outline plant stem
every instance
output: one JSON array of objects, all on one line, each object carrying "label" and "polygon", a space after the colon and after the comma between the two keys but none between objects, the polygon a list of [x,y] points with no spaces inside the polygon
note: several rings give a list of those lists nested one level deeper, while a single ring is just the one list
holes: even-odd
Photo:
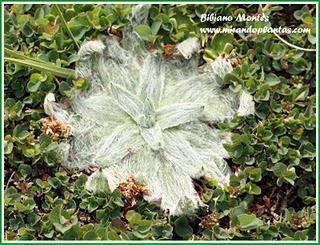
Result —
[{"label": "plant stem", "polygon": [[80,47],[77,41],[73,35],[73,34],[70,29],[67,25],[67,23],[63,16],[63,15],[60,9],[59,5],[55,4],[53,6],[56,10],[57,11],[61,21],[64,27],[68,33],[68,34],[75,44],[78,50],[80,49]]},{"label": "plant stem", "polygon": [[27,60],[31,60],[35,62],[41,62],[45,64],[49,63],[40,59],[38,59],[31,57],[26,56],[16,51],[6,48],[4,48],[4,53],[10,57],[20,59]]},{"label": "plant stem", "polygon": [[302,51],[311,52],[316,52],[316,49],[309,49],[297,46],[288,42],[277,34],[278,33],[274,32],[272,33],[281,41],[287,45],[291,47]]},{"label": "plant stem", "polygon": [[5,57],[4,59],[5,61],[15,63],[24,66],[30,67],[40,71],[49,73],[56,76],[64,78],[76,78],[75,70],[66,68],[59,67],[48,62],[40,61],[29,59],[24,60],[20,59]]},{"label": "plant stem", "polygon": [[15,171],[13,171],[9,178],[5,187],[5,188],[4,190],[5,194],[11,181],[13,176],[15,173]]}]

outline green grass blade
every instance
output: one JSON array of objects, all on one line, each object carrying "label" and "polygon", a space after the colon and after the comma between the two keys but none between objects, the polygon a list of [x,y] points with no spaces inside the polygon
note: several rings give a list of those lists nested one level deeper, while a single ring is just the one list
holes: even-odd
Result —
[{"label": "green grass blade", "polygon": [[79,51],[80,47],[77,41],[73,35],[73,34],[67,24],[67,23],[64,18],[59,6],[56,4],[53,5],[53,6],[57,12],[62,23],[65,29],[68,33],[68,34],[75,44]]},{"label": "green grass blade", "polygon": [[52,74],[52,75],[64,78],[76,78],[76,75],[74,70],[72,69],[64,68],[53,65],[49,63],[47,63],[31,60],[27,60],[12,58],[5,57],[4,61],[10,62],[24,66],[30,67],[40,71],[43,72]]},{"label": "green grass blade", "polygon": [[13,58],[21,59],[26,60],[31,60],[37,62],[41,62],[45,64],[50,63],[45,61],[44,60],[38,59],[32,57],[26,56],[22,54],[17,51],[6,48],[4,48],[4,52],[6,56]]}]

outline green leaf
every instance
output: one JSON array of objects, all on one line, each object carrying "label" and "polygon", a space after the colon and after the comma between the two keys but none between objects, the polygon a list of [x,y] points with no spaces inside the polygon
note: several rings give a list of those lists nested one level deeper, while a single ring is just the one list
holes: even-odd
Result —
[{"label": "green leaf", "polygon": [[261,193],[261,188],[255,184],[254,184],[250,182],[251,183],[247,183],[246,185],[247,191],[249,194],[256,195],[260,195]]},{"label": "green leaf", "polygon": [[107,234],[107,238],[110,240],[123,240],[121,238],[116,232],[112,231],[108,231]]},{"label": "green leaf", "polygon": [[29,158],[33,158],[39,153],[36,149],[35,147],[31,146],[26,146],[22,149],[24,156],[25,156]]},{"label": "green leaf", "polygon": [[301,19],[306,25],[311,26],[312,26],[312,25],[314,21],[314,20],[313,16],[309,13],[303,13],[301,17]]},{"label": "green leaf", "polygon": [[233,40],[233,35],[228,33],[218,33],[220,34],[214,35],[214,37],[211,41],[208,47],[205,49],[204,58],[207,62],[209,62],[213,60],[219,56],[225,53],[230,53],[230,52],[233,48],[233,44],[232,46]]},{"label": "green leaf", "polygon": [[249,179],[255,182],[259,182],[261,180],[262,176],[262,172],[261,168],[259,168],[247,167],[245,170],[248,174]]},{"label": "green leaf", "polygon": [[14,136],[16,140],[21,141],[25,140],[29,135],[30,135],[28,131],[28,127],[26,125],[20,124],[16,126],[13,131],[13,136]]},{"label": "green leaf", "polygon": [[308,95],[309,91],[309,89],[305,87],[300,88],[302,89],[298,89],[293,91],[293,96],[292,94],[294,101],[305,101]]},{"label": "green leaf", "polygon": [[147,25],[139,25],[134,28],[134,29],[140,36],[143,40],[149,41],[151,34],[152,36],[152,31],[150,27]]},{"label": "green leaf", "polygon": [[274,135],[281,136],[285,134],[286,134],[287,131],[284,125],[283,124],[279,124],[281,125],[276,126],[273,130]]},{"label": "green leaf", "polygon": [[32,173],[32,167],[30,165],[24,164],[20,164],[18,168],[18,173],[24,178],[25,178]]},{"label": "green leaf", "polygon": [[151,33],[152,35],[156,35],[160,29],[160,28],[162,24],[162,22],[160,21],[154,21],[151,26]]},{"label": "green leaf", "polygon": [[271,51],[270,55],[273,59],[278,60],[280,60],[285,55],[287,50],[285,46],[283,44],[279,43],[273,43],[271,47]]},{"label": "green leaf", "polygon": [[290,145],[291,141],[290,137],[286,136],[284,136],[280,138],[279,143],[282,147],[288,147]]},{"label": "green leaf", "polygon": [[12,151],[14,146],[12,142],[9,142],[5,140],[4,143],[4,153],[5,155],[9,155]]},{"label": "green leaf", "polygon": [[32,26],[29,21],[28,21],[24,23],[21,28],[21,32],[22,32],[24,36],[29,37],[31,37],[33,35],[33,31]]},{"label": "green leaf", "polygon": [[55,205],[51,211],[48,217],[50,222],[53,224],[53,223],[57,223],[61,224],[63,220],[62,219],[62,211],[63,205],[61,204],[57,204],[59,205]]},{"label": "green leaf", "polygon": [[40,87],[42,82],[46,81],[47,77],[42,75],[38,73],[33,73],[30,78],[29,82],[27,84],[27,90],[30,92],[34,92],[38,91],[39,87]]},{"label": "green leaf", "polygon": [[79,24],[77,25],[69,22],[68,25],[69,28],[73,35],[76,40],[79,40],[86,34],[88,27],[84,25]]},{"label": "green leaf", "polygon": [[58,223],[53,223],[53,225],[57,231],[63,234],[67,231],[72,228],[72,224],[66,225],[65,225]]},{"label": "green leaf", "polygon": [[270,73],[266,75],[265,80],[266,83],[271,86],[274,86],[280,83],[281,82],[279,78],[275,74],[271,73]]},{"label": "green leaf", "polygon": [[294,185],[295,182],[293,181],[298,178],[298,177],[295,172],[295,168],[293,167],[291,167],[287,169],[288,170],[283,173],[283,177],[286,181],[292,185]]},{"label": "green leaf", "polygon": [[191,226],[189,225],[188,220],[185,216],[181,216],[183,217],[179,217],[174,223],[174,230],[176,234],[185,239],[186,239],[192,236],[193,232],[193,230]]},{"label": "green leaf", "polygon": [[89,231],[87,232],[83,235],[83,239],[86,240],[97,240],[97,236],[95,232],[96,231]]},{"label": "green leaf", "polygon": [[52,141],[49,135],[45,134],[41,134],[39,137],[39,139],[40,147],[44,149],[45,148],[50,145]]},{"label": "green leaf", "polygon": [[63,239],[66,240],[79,240],[79,237],[81,233],[80,230],[80,226],[79,224],[75,224],[63,234]]},{"label": "green leaf", "polygon": [[83,90],[87,88],[89,85],[87,80],[81,78],[73,81],[73,85],[78,88]]},{"label": "green leaf", "polygon": [[69,83],[65,82],[61,82],[59,85],[59,92],[63,95],[69,96],[72,89],[72,88]]},{"label": "green leaf", "polygon": [[286,171],[287,167],[286,165],[280,162],[276,164],[275,164],[273,168],[273,172],[275,175],[275,176],[279,177]]},{"label": "green leaf", "polygon": [[146,233],[151,229],[152,225],[152,221],[150,220],[141,220],[143,221],[139,221],[138,224],[137,228],[136,230],[140,233]]},{"label": "green leaf", "polygon": [[239,229],[244,230],[248,230],[255,229],[259,226],[263,225],[263,222],[254,215],[256,214],[241,214],[236,218],[238,218],[241,228]]},{"label": "green leaf", "polygon": [[128,221],[130,225],[135,225],[140,223],[138,222],[140,222],[142,218],[141,215],[133,210],[129,210],[126,214],[126,218]]},{"label": "green leaf", "polygon": [[36,206],[35,201],[33,199],[27,198],[29,199],[26,199],[21,202],[16,202],[14,205],[16,209],[20,212],[25,213],[31,213]]},{"label": "green leaf", "polygon": [[270,98],[270,92],[269,90],[270,86],[269,84],[265,84],[261,86],[257,91],[254,97],[255,101],[259,102],[260,101],[268,101]]},{"label": "green leaf", "polygon": [[24,104],[20,101],[18,101],[13,104],[9,106],[8,110],[9,114],[9,118],[13,120],[20,120],[23,114],[22,115],[22,110],[24,106]]}]

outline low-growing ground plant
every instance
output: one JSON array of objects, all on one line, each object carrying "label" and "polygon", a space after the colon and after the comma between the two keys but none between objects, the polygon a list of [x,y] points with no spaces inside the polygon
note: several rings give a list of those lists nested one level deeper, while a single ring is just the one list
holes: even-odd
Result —
[{"label": "low-growing ground plant", "polygon": [[[4,220],[5,240],[285,240],[314,240],[316,235],[316,55],[314,51],[316,42],[316,5],[257,5],[222,4],[212,5],[152,5],[148,8],[116,4],[68,4],[60,5],[38,4],[6,4],[4,8],[4,43],[5,47],[4,78],[4,201]],[[118,118],[140,132],[139,141],[153,150],[144,154],[149,158],[136,170],[127,172],[121,167],[120,177],[110,185],[110,173],[105,164],[115,160],[118,151],[106,153],[107,147],[96,140],[117,133],[129,138],[124,129],[114,130]],[[179,188],[168,187],[159,176],[151,180],[137,173],[157,165],[150,157],[168,142],[167,137],[174,141],[172,155],[183,152],[178,164],[185,164],[176,174],[171,170],[162,176],[182,185],[184,171],[188,171],[188,191],[180,195]],[[230,25],[237,27],[290,26],[310,29],[310,33],[295,33],[278,36],[271,33],[249,34],[224,34],[206,35],[200,32],[200,28]],[[228,91],[226,98],[232,105],[220,111],[221,101],[208,102],[213,94],[199,93],[197,89],[190,93],[184,82],[188,76],[194,87],[207,73],[210,66],[213,70],[210,77],[220,89],[220,100],[226,97],[221,91]],[[230,16],[266,14],[270,19],[265,22],[200,22],[202,13]],[[178,102],[190,107],[167,111],[173,118],[162,120],[157,110]],[[124,72],[131,78],[141,78],[142,88],[138,92],[119,78]],[[135,73],[127,67],[125,61],[135,55],[134,60],[147,66]],[[94,129],[91,119],[104,125],[91,140],[85,131]],[[241,109],[241,96],[254,104],[254,111]],[[195,36],[199,41],[194,50],[193,57],[184,40],[193,41]],[[199,139],[190,148],[184,149],[188,130],[192,140]],[[165,70],[164,78],[173,83],[162,94],[163,82],[160,78]],[[118,105],[101,102],[97,97],[102,90],[102,99],[115,98]],[[216,147],[203,145],[216,142],[215,133],[232,137],[220,139]],[[72,159],[64,153],[69,144],[77,159]],[[107,117],[117,105],[121,115],[114,115],[116,120]],[[201,156],[203,165],[196,165],[200,169],[191,169],[198,159],[193,156]],[[204,161],[204,156],[219,153],[214,161]],[[135,155],[137,149],[125,146],[126,154]],[[221,163],[219,171],[210,169],[219,159]],[[191,204],[180,202],[185,197],[191,198]],[[174,81],[182,81],[183,86],[176,86]],[[137,15],[132,14],[133,9],[141,12]],[[103,86],[98,85],[102,74]],[[157,198],[150,198],[150,190]],[[79,111],[87,113],[79,117]],[[204,129],[206,137],[201,138]],[[99,163],[92,165],[92,159]]]}]

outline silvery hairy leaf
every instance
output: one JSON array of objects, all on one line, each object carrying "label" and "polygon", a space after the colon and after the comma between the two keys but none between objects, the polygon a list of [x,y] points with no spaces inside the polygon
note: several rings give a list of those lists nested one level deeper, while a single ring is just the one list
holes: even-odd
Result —
[{"label": "silvery hairy leaf", "polygon": [[[222,185],[227,185],[231,172],[225,160],[229,156],[223,146],[228,140],[226,134],[208,126],[208,122],[220,122],[231,119],[238,114],[244,116],[254,112],[254,105],[251,95],[244,91],[235,93],[227,88],[222,88],[220,83],[225,74],[233,70],[228,60],[219,58],[199,70],[197,52],[193,52],[197,42],[193,39],[189,42],[185,42],[178,47],[186,58],[167,59],[157,51],[147,51],[138,35],[131,31],[126,31],[121,46],[115,38],[107,37],[102,41],[90,41],[82,45],[79,54],[80,58],[76,67],[77,76],[87,79],[90,84],[89,90],[76,95],[71,102],[71,108],[67,112],[60,104],[55,102],[52,93],[47,96],[45,103],[46,112],[70,126],[73,137],[68,141],[68,152],[64,154],[63,164],[69,168],[84,169],[97,165],[100,169],[90,177],[86,186],[90,191],[113,190],[131,175],[141,179],[148,189],[145,200],[160,202],[161,208],[167,210],[174,216],[183,213],[186,207],[193,210],[202,204],[191,179],[203,177],[214,178]],[[184,50],[189,44],[192,50]]]}]

